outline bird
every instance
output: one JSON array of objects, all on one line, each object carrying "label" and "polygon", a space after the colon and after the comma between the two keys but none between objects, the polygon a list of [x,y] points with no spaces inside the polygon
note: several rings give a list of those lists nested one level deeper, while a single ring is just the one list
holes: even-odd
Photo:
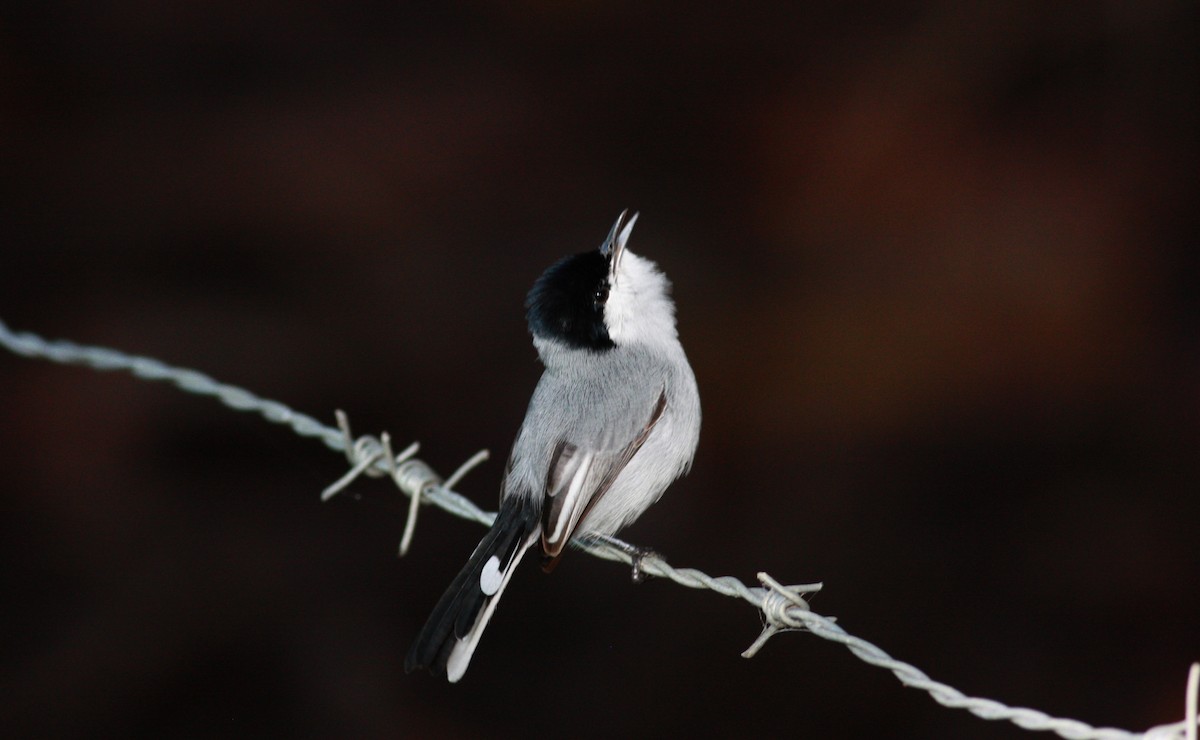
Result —
[{"label": "bird", "polygon": [[[493,524],[432,611],[405,659],[406,673],[422,667],[455,683],[462,678],[514,571],[529,550],[537,550],[545,572],[553,569],[573,536],[608,538],[636,519],[661,497],[668,485],[690,470],[699,439],[701,408],[695,376],[679,339],[669,281],[656,264],[626,248],[638,214],[623,210],[599,248],[558,260],[537,279],[524,302],[529,331],[543,368],[502,475],[500,506]],[[633,556],[636,580],[639,552]]]}]

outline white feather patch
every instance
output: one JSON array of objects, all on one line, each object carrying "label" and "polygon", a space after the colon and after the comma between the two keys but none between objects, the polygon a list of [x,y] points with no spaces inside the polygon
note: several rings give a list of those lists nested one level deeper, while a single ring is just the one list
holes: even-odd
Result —
[{"label": "white feather patch", "polygon": [[573,475],[565,494],[559,494],[565,496],[557,521],[553,525],[553,530],[545,540],[550,543],[556,543],[572,534],[574,527],[586,504],[586,498],[580,499],[594,457],[592,453],[586,453],[582,457]]},{"label": "white feather patch", "polygon": [[480,587],[482,592],[487,596],[492,596],[499,590],[502,584],[502,574],[500,570],[500,562],[498,557],[493,555],[484,565],[480,578]]}]

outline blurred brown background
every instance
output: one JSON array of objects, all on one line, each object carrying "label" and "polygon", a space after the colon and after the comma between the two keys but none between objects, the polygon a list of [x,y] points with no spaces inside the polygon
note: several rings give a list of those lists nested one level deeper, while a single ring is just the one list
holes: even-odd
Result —
[{"label": "blurred brown background", "polygon": [[[422,456],[445,474],[481,446],[496,456],[460,489],[491,508],[502,462],[540,369],[525,332],[521,300],[539,272],[561,255],[596,247],[621,207],[642,211],[632,248],[658,261],[674,281],[683,338],[700,382],[706,416],[696,468],[626,535],[682,564],[750,580],[763,568],[786,582],[824,580],[814,608],[962,691],[1100,724],[1139,729],[1181,718],[1186,665],[1200,657],[1200,408],[1197,7],[1193,2],[1063,3],[748,4],[704,11],[684,3],[346,3],[323,2],[17,3],[0,12],[0,317],[13,328],[156,356],[280,400],[328,421],[342,407],[358,429],[423,442]],[[483,530],[427,509],[409,558],[395,559],[404,504],[386,482],[357,482],[352,495],[321,505],[318,492],[344,472],[342,459],[315,442],[162,385],[20,359],[0,354],[0,592],[0,734],[6,737],[590,737],[757,736],[1014,738],[1022,732],[943,708],[834,646],[801,634],[778,636],[751,662],[737,655],[758,635],[759,619],[747,604],[658,582],[632,587],[626,569],[574,555],[549,578],[530,565],[518,575],[463,684],[455,687],[401,669],[406,647]]]}]

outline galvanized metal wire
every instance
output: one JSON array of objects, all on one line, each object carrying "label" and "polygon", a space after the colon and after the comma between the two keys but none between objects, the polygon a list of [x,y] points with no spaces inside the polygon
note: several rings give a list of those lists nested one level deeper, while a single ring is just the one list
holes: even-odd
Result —
[{"label": "galvanized metal wire", "polygon": [[[429,465],[416,458],[417,442],[395,454],[388,434],[353,436],[346,415],[337,411],[338,428],[330,427],[283,404],[219,381],[197,371],[168,365],[156,359],[63,340],[50,341],[29,332],[14,332],[0,319],[0,344],[17,355],[106,371],[125,371],[145,380],[169,382],[190,393],[212,397],[234,410],[257,413],[269,422],[285,425],[301,436],[319,439],[332,449],[344,452],[351,466],[347,474],[323,491],[323,501],[348,487],[358,476],[389,477],[411,502],[400,549],[402,555],[411,547],[420,502],[430,503],[458,517],[490,526],[495,516],[452,490],[462,476],[486,457],[486,452],[477,453],[444,481]],[[644,574],[661,577],[690,588],[705,589],[746,601],[760,611],[764,629],[742,656],[753,657],[772,636],[781,632],[801,630],[844,646],[864,663],[890,670],[903,685],[926,691],[939,705],[967,711],[983,719],[1007,721],[1026,730],[1048,731],[1072,740],[1124,740],[1135,737],[1150,740],[1197,740],[1197,693],[1200,688],[1200,662],[1190,666],[1185,697],[1185,720],[1137,733],[1114,728],[1096,728],[1076,720],[1054,717],[1035,709],[1008,706],[994,700],[968,696],[950,686],[934,680],[914,666],[894,658],[874,644],[848,633],[831,618],[812,611],[805,597],[821,589],[822,583],[785,586],[764,572],[758,574],[760,586],[749,586],[732,576],[712,576],[695,569],[673,567],[657,555],[643,555],[639,549],[614,538],[577,538],[573,545],[599,558],[633,564]]]}]

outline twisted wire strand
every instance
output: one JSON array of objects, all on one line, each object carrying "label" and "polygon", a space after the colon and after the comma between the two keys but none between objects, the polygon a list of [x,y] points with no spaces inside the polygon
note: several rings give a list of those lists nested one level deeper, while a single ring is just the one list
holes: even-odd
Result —
[{"label": "twisted wire strand", "polygon": [[23,357],[46,359],[60,364],[88,366],[98,371],[124,370],[144,380],[170,382],[186,392],[214,397],[233,410],[255,412],[270,422],[289,426],[298,436],[318,438],[335,451],[343,448],[341,434],[309,416],[295,411],[281,403],[260,397],[244,389],[223,383],[195,370],[171,366],[153,358],[128,354],[108,348],[82,345],[66,340],[48,340],[28,332],[14,332],[0,319],[0,344],[14,353]]},{"label": "twisted wire strand", "polygon": [[[993,700],[969,696],[932,678],[916,667],[896,659],[877,646],[845,631],[830,618],[812,611],[803,596],[819,591],[821,583],[784,586],[765,573],[759,573],[760,587],[749,586],[733,576],[712,576],[693,568],[675,568],[655,554],[644,555],[636,548],[613,537],[602,541],[576,537],[572,545],[599,558],[636,565],[643,573],[666,578],[685,587],[708,590],[747,601],[759,610],[765,625],[759,637],[742,655],[752,658],[774,633],[803,630],[823,639],[841,644],[865,663],[891,671],[903,685],[927,692],[938,703],[949,708],[964,709],[981,718],[1007,721],[1027,730],[1050,731],[1070,740],[1125,740],[1136,737],[1151,740],[1196,740],[1196,696],[1200,664],[1191,666],[1186,697],[1186,720],[1137,733],[1113,728],[1095,728],[1076,720],[1054,717],[1034,709],[1008,706]],[[0,344],[17,355],[71,365],[84,365],[100,371],[124,370],[146,380],[170,382],[188,393],[213,397],[234,410],[257,413],[269,422],[285,425],[301,436],[319,439],[329,448],[346,453],[352,469],[322,493],[323,501],[336,494],[360,475],[389,478],[413,501],[400,551],[404,554],[411,539],[417,504],[425,501],[461,518],[489,526],[496,517],[451,489],[463,475],[487,456],[485,451],[469,460],[444,481],[427,464],[413,457],[418,449],[415,443],[397,455],[393,452],[388,435],[353,437],[344,414],[338,412],[339,428],[332,428],[283,404],[218,381],[198,371],[168,365],[155,359],[62,340],[50,341],[28,332],[14,332],[0,319]]]}]

